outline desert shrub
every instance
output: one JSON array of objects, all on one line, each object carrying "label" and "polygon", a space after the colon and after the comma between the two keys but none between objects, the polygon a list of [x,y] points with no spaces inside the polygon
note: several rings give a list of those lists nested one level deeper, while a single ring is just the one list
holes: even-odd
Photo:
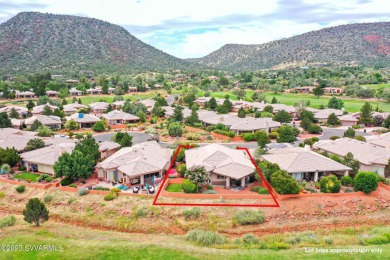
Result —
[{"label": "desert shrub", "polygon": [[26,166],[19,166],[18,169],[20,171],[25,171],[26,170]]},{"label": "desert shrub", "polygon": [[360,238],[360,244],[365,245],[375,245],[386,244],[390,242],[390,235],[388,234],[384,234],[386,235],[380,235],[372,237],[364,238]]},{"label": "desert shrub", "polygon": [[335,140],[341,138],[338,136],[332,136],[328,139],[333,140]]},{"label": "desert shrub", "polygon": [[326,193],[337,193],[340,191],[341,187],[341,183],[336,176],[332,175],[331,175],[323,177],[320,181],[320,191]]},{"label": "desert shrub", "polygon": [[68,202],[69,205],[76,201],[76,199],[74,198],[70,198],[69,197]]},{"label": "desert shrub", "polygon": [[97,190],[108,191],[111,189],[100,186],[96,185],[98,186],[94,186],[93,189],[93,190]]},{"label": "desert shrub", "polygon": [[115,199],[117,197],[117,193],[113,192],[110,192],[110,193],[105,196],[104,195],[104,200],[106,201],[110,201]]},{"label": "desert shrub", "polygon": [[186,166],[186,164],[180,164],[176,169],[179,174],[183,176],[184,176],[185,173],[187,169]]},{"label": "desert shrub", "polygon": [[66,186],[70,185],[73,181],[74,180],[67,178],[65,178],[61,180],[60,183],[62,186]]},{"label": "desert shrub", "polygon": [[76,188],[77,188],[77,184],[73,183],[69,185],[69,187]]},{"label": "desert shrub", "polygon": [[147,211],[145,207],[140,207],[142,208],[138,208],[135,212],[135,214],[134,212],[136,218],[146,217],[147,215]]},{"label": "desert shrub", "polygon": [[210,141],[213,140],[213,137],[209,135],[205,138]]},{"label": "desert shrub", "polygon": [[239,211],[234,215],[233,220],[236,223],[240,225],[259,224],[264,223],[265,221],[265,217],[262,211],[258,210],[243,210]]},{"label": "desert shrub", "polygon": [[351,189],[347,188],[343,191],[346,193],[355,192]]},{"label": "desert shrub", "polygon": [[24,185],[20,185],[16,187],[15,190],[19,193],[23,193],[25,190],[25,186]]},{"label": "desert shrub", "polygon": [[51,202],[53,198],[52,197],[51,195],[48,195],[44,196],[44,202],[47,203]]},{"label": "desert shrub", "polygon": [[0,192],[0,199],[4,198],[5,196],[5,192]]},{"label": "desert shrub", "polygon": [[203,194],[218,194],[218,192],[214,190],[206,190],[201,193]]},{"label": "desert shrub", "polygon": [[258,237],[257,239],[255,235],[251,234],[247,234],[243,236],[242,240],[244,243],[245,244],[257,244],[259,241]]},{"label": "desert shrub", "polygon": [[88,194],[88,189],[84,188],[81,188],[81,190],[80,188],[78,192],[79,196],[83,196]]},{"label": "desert shrub", "polygon": [[267,248],[273,250],[289,249],[291,247],[290,245],[283,242],[279,242],[275,241],[277,242],[272,242],[268,244],[267,243]]},{"label": "desert shrub", "polygon": [[189,133],[185,135],[187,140],[191,140],[196,141],[200,140],[200,135],[195,133]]},{"label": "desert shrub", "polygon": [[378,183],[377,174],[373,172],[360,172],[355,176],[354,181],[354,190],[357,191],[362,191],[365,193],[370,193],[378,188]]},{"label": "desert shrub", "polygon": [[9,227],[7,226],[12,226],[16,223],[16,219],[14,215],[11,215],[0,219],[0,228]]},{"label": "desert shrub", "polygon": [[378,181],[378,182],[382,182],[383,184],[390,185],[390,181],[385,178],[381,176],[377,175]]},{"label": "desert shrub", "polygon": [[243,136],[244,141],[249,142],[249,141],[253,141],[254,139],[254,134],[250,133],[245,133]]},{"label": "desert shrub", "polygon": [[226,243],[226,238],[218,233],[217,232],[213,232],[201,230],[190,230],[185,237],[185,240],[194,242],[200,245],[206,246],[222,244]]},{"label": "desert shrub", "polygon": [[352,177],[351,177],[347,175],[348,176],[343,176],[340,180],[342,185],[345,186],[349,186],[353,185],[353,181]]},{"label": "desert shrub", "polygon": [[184,210],[183,212],[185,219],[185,220],[194,219],[198,219],[200,216],[201,212],[199,207],[194,207],[188,210]]},{"label": "desert shrub", "polygon": [[181,187],[185,193],[196,193],[197,191],[197,185],[193,183],[187,179],[186,179],[181,183]]},{"label": "desert shrub", "polygon": [[213,186],[209,184],[208,186],[207,184],[207,190],[214,190]]},{"label": "desert shrub", "polygon": [[326,237],[325,239],[325,243],[328,245],[332,245],[333,243],[333,239],[329,237]]},{"label": "desert shrub", "polygon": [[121,192],[121,189],[114,187],[115,188],[111,188],[111,192],[113,192],[117,193]]}]

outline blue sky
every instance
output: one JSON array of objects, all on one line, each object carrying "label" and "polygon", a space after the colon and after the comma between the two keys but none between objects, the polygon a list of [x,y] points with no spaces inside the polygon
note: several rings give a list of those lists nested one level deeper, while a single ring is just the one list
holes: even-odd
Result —
[{"label": "blue sky", "polygon": [[0,0],[0,23],[23,11],[35,11],[83,16],[100,19],[123,26],[131,33],[143,41],[170,54],[182,58],[202,57],[228,43],[253,44],[259,44],[304,33],[310,31],[343,24],[367,22],[390,21],[390,0],[108,0]]}]

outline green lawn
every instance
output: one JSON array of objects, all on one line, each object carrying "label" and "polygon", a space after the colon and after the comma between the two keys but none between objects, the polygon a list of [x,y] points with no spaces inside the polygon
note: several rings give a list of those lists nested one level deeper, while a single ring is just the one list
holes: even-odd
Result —
[{"label": "green lawn", "polygon": [[[275,94],[272,92],[266,92],[265,94],[268,101],[270,102],[274,96],[277,100],[279,104],[280,103],[293,106],[296,103],[302,100],[310,100],[310,107],[318,108],[322,105],[327,106],[328,102],[331,97],[329,96],[322,96],[318,98],[313,95],[307,94],[282,93]],[[367,101],[360,99],[345,99],[342,95],[341,97],[344,102],[344,106],[347,112],[359,112],[361,107]],[[390,104],[382,101],[370,101],[373,107],[379,106],[383,111],[390,112]],[[226,94],[230,94],[230,99],[237,100],[236,96],[233,95],[231,91],[226,92],[212,92],[211,96],[218,98],[224,98]],[[251,97],[254,91],[247,91],[247,97]],[[203,91],[198,94],[203,95]]]},{"label": "green lawn", "polygon": [[12,176],[16,179],[25,180],[29,180],[33,182],[36,182],[40,175],[38,174],[31,173],[27,172],[22,172],[15,174]]},{"label": "green lawn", "polygon": [[390,84],[388,83],[384,84],[374,84],[366,85],[362,85],[362,87],[365,87],[370,88],[375,90],[385,88],[390,88]]},{"label": "green lawn", "polygon": [[[316,245],[303,243],[302,247],[284,250],[261,249],[257,246],[237,246],[231,244],[214,247],[199,246],[194,243],[185,241],[182,236],[163,234],[151,234],[123,233],[105,230],[96,230],[79,226],[74,226],[51,221],[44,223],[40,228],[25,223],[21,216],[17,216],[16,226],[3,228],[0,234],[1,245],[21,245],[22,251],[2,251],[0,259],[191,259],[222,259],[226,260],[235,259],[390,259],[390,244],[381,244],[368,246],[356,245],[348,245],[348,236],[341,237],[342,246],[326,245],[320,244]],[[328,250],[335,249],[360,249],[369,250],[365,253],[334,253],[316,252],[316,250]],[[55,247],[58,251],[43,249],[42,245],[49,245]],[[369,251],[377,248],[382,249],[381,253]]]},{"label": "green lawn", "polygon": [[[80,97],[82,104],[87,105],[91,103],[98,102],[102,100],[112,104],[114,96],[112,95],[106,95],[90,96],[86,95],[88,96],[82,96]],[[123,95],[124,100],[129,99],[132,101],[136,101],[138,99],[142,100],[150,98],[155,96],[157,92],[153,91],[149,91],[151,92],[147,92],[130,94]],[[72,103],[72,97],[68,97],[70,98],[67,98],[68,103]]]},{"label": "green lawn", "polygon": [[171,192],[182,192],[181,184],[176,184],[172,183],[168,185],[166,191]]}]

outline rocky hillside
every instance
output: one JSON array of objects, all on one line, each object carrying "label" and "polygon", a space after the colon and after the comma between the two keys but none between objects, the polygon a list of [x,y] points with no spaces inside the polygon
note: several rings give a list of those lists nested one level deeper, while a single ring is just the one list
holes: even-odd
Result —
[{"label": "rocky hillside", "polygon": [[27,73],[41,71],[50,71],[56,73],[62,73],[71,71],[76,72],[82,70],[86,70],[98,72],[116,72],[149,71],[163,71],[175,69],[190,69],[198,66],[174,57],[163,52],[139,40],[123,28],[100,20],[75,16],[47,14],[32,12],[23,12],[4,23],[0,24],[0,73]]},{"label": "rocky hillside", "polygon": [[390,65],[390,22],[383,22],[379,23],[353,24],[339,26],[306,33],[298,36],[257,45],[251,45],[229,44],[202,58],[190,60],[200,64],[212,67],[231,70],[256,70],[268,68],[272,68],[279,69],[292,67],[325,64],[340,65],[353,65],[357,64],[370,66],[378,64]]}]

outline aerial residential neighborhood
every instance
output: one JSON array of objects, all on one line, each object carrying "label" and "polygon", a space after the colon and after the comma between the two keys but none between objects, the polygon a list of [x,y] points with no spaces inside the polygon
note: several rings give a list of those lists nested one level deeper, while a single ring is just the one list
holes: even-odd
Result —
[{"label": "aerial residential neighborhood", "polygon": [[29,1],[10,0],[0,6],[0,259],[322,259],[390,259],[390,29],[389,3],[380,0],[322,1],[195,1]]}]

